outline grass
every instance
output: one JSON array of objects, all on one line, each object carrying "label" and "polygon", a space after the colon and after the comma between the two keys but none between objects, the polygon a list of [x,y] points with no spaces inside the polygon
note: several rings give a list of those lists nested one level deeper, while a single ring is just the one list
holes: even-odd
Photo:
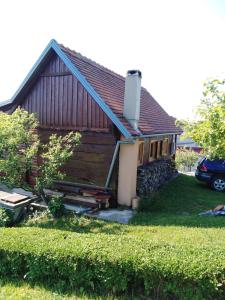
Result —
[{"label": "grass", "polygon": [[[97,234],[102,239],[106,236],[114,236],[126,240],[138,238],[146,243],[146,247],[152,245],[160,245],[159,250],[152,250],[152,252],[156,251],[161,251],[161,245],[166,245],[174,251],[168,252],[165,259],[176,260],[182,262],[182,267],[190,270],[190,265],[193,264],[193,272],[202,272],[206,269],[213,274],[217,274],[218,268],[222,273],[225,268],[223,261],[225,261],[225,217],[199,216],[199,212],[211,209],[220,204],[225,204],[225,193],[218,193],[211,190],[204,184],[200,183],[193,177],[181,175],[168,184],[158,193],[153,197],[142,202],[141,207],[145,212],[138,212],[128,225],[126,225],[71,215],[57,219],[53,219],[46,215],[31,219],[20,225],[22,227],[38,227],[44,230],[57,230],[71,232],[75,232],[95,238]],[[117,299],[114,298],[99,296],[99,298],[83,294],[79,295],[67,294],[60,294],[47,287],[30,286],[26,283],[20,282],[18,286],[11,282],[4,281],[0,283],[0,299],[111,299]],[[209,265],[211,261],[215,262],[215,271],[214,264]]]},{"label": "grass", "polygon": [[72,215],[57,219],[49,218],[47,215],[27,221],[23,226],[35,226],[45,228],[52,228],[71,231],[75,231],[81,233],[94,233],[117,234],[138,234],[152,229],[152,227],[160,226],[162,230],[164,226],[189,227],[215,228],[225,227],[225,217],[221,216],[199,216],[198,213],[214,208],[220,204],[225,204],[225,193],[219,193],[212,190],[203,183],[197,181],[194,177],[181,174],[174,180],[166,185],[157,193],[153,197],[144,199],[141,204],[141,211],[139,211],[131,221],[129,225],[124,225],[117,223],[107,222],[95,219],[90,219],[83,217],[75,217]]},{"label": "grass", "polygon": [[220,204],[225,204],[225,193],[219,193],[212,190],[204,183],[197,181],[193,176],[181,175],[167,185],[151,199],[146,199],[142,203],[141,208],[146,212],[141,212],[133,219],[133,224],[142,225],[176,226],[195,227],[225,227],[225,218],[220,216],[214,217],[199,216],[198,213],[214,208]]},{"label": "grass", "polygon": [[107,297],[92,296],[94,295],[89,296],[79,292],[76,294],[77,293],[69,294],[62,294],[59,292],[46,290],[46,288],[39,286],[36,285],[32,286],[26,283],[22,282],[16,282],[16,284],[13,280],[9,281],[0,280],[0,300],[49,300],[93,300],[114,300],[118,299],[111,296]]}]

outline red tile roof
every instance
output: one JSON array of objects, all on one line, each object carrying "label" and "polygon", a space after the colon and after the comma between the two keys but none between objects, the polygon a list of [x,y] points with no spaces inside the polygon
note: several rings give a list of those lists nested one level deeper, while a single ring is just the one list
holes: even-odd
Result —
[{"label": "red tile roof", "polygon": [[[125,84],[125,78],[87,58],[78,53],[67,48],[62,45],[59,45],[61,49],[68,57],[71,61],[79,70],[103,100],[106,103],[132,135],[139,135],[140,133],[134,130],[123,116],[123,107]],[[141,134],[146,135],[158,133],[180,133],[181,131],[179,127],[175,126],[174,121],[156,101],[146,89],[142,87],[141,94],[141,103],[139,127]]]}]

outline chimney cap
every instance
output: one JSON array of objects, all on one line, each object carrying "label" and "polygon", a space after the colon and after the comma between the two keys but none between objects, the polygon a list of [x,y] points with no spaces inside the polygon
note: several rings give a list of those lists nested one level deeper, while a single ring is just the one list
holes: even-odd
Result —
[{"label": "chimney cap", "polygon": [[138,75],[141,79],[142,75],[142,74],[140,70],[128,70],[127,73],[128,77],[130,75]]}]

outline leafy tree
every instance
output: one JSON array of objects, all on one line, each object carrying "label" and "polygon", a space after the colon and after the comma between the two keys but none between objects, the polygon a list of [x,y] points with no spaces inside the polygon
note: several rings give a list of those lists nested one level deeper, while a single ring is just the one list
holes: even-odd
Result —
[{"label": "leafy tree", "polygon": [[37,192],[44,196],[43,189],[47,187],[51,187],[54,181],[55,180],[64,178],[65,174],[61,169],[65,162],[71,157],[73,153],[74,147],[78,145],[80,141],[80,133],[69,132],[66,136],[58,136],[54,134],[50,136],[48,144],[42,146],[40,155],[42,163],[39,165],[37,170],[38,176],[36,179],[36,184],[35,188]]},{"label": "leafy tree", "polygon": [[26,175],[27,170],[31,168],[32,163],[32,159],[37,153],[39,145],[39,140],[37,134],[34,133],[34,129],[36,128],[38,124],[34,114],[29,114],[25,111],[21,109],[17,109],[14,113],[10,115],[2,112],[0,114],[0,165],[1,181],[7,182],[10,185],[22,186]]},{"label": "leafy tree", "polygon": [[186,149],[177,149],[176,154],[176,164],[179,170],[184,171],[186,166],[191,172],[191,169],[195,164],[197,162],[198,158],[199,157],[197,153],[192,150]]},{"label": "leafy tree", "polygon": [[44,196],[43,188],[50,187],[55,179],[63,179],[64,174],[60,169],[71,156],[75,147],[79,144],[80,138],[80,133],[71,132],[63,137],[55,134],[51,135],[47,144],[41,144],[40,139],[37,133],[38,122],[36,116],[25,111],[25,110],[19,108],[11,114],[0,112],[0,174],[1,172],[0,180],[12,186],[23,186],[24,184],[27,172],[31,171],[34,157],[38,156],[43,160],[41,164],[37,166],[37,172],[38,176],[36,180],[35,191]]},{"label": "leafy tree", "polygon": [[183,121],[177,123],[183,126],[185,136],[190,137],[201,146],[205,149],[205,152],[208,157],[212,159],[215,158],[225,158],[225,80],[219,80],[215,79],[213,80],[209,80],[204,84],[203,97],[201,100],[200,106],[197,109],[197,120],[193,121]]}]

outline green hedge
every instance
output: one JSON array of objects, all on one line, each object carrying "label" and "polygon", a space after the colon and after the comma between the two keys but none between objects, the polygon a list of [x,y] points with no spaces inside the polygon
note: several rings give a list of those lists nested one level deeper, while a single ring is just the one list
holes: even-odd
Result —
[{"label": "green hedge", "polygon": [[69,290],[79,288],[89,292],[93,290],[97,293],[125,293],[131,295],[131,293],[148,295],[160,299],[225,299],[225,252],[222,247],[211,249],[209,245],[195,245],[164,242],[149,239],[143,236],[139,237],[131,235],[81,234],[58,230],[34,228],[5,228],[0,230],[0,277],[13,277],[17,279],[24,279],[29,282],[44,283],[50,286],[59,285]]}]

